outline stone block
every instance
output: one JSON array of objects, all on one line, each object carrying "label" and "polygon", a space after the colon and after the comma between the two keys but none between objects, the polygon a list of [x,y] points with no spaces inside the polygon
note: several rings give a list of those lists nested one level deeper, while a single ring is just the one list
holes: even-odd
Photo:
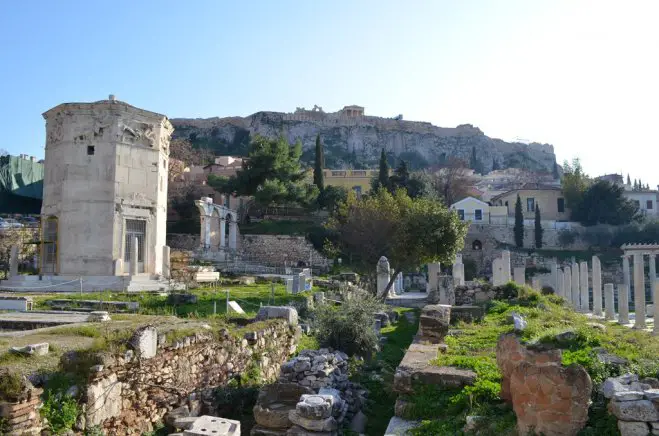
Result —
[{"label": "stone block", "polygon": [[136,330],[130,340],[129,343],[135,351],[138,358],[147,359],[153,358],[157,354],[158,344],[158,333],[156,328],[152,326],[146,326]]},{"label": "stone block", "polygon": [[273,429],[282,429],[289,428],[292,424],[289,419],[288,415],[290,410],[294,410],[301,396],[307,394],[313,394],[313,390],[295,383],[274,383],[263,387],[259,392],[257,402],[253,409],[253,413],[256,423],[262,426]]},{"label": "stone block", "polygon": [[330,418],[332,411],[332,406],[334,402],[334,398],[330,395],[326,396],[320,395],[302,395],[296,406],[296,410],[297,414],[304,418],[313,419],[317,420],[321,419]]},{"label": "stone block", "polygon": [[620,421],[619,420],[617,424],[620,431],[621,436],[648,436],[650,433],[650,428],[646,422]]},{"label": "stone block", "polygon": [[367,421],[368,419],[365,414],[360,411],[355,414],[355,415],[352,419],[349,425],[349,430],[353,432],[358,434],[362,434],[365,432],[366,428]]},{"label": "stone block", "polygon": [[218,436],[240,436],[241,432],[240,421],[237,421],[223,418],[204,415],[196,419],[189,430],[185,430],[183,434],[186,436],[205,436],[209,435]]},{"label": "stone block", "polygon": [[288,323],[290,325],[294,326],[298,325],[298,314],[296,309],[291,307],[277,306],[264,306],[259,309],[259,311],[256,317],[256,320],[263,320],[276,318],[285,319]]},{"label": "stone block", "polygon": [[647,400],[638,400],[636,401],[631,401],[619,402],[613,401],[609,403],[608,408],[609,412],[616,416],[619,420],[628,421],[641,421],[648,422],[659,421],[659,413],[656,409],[651,401]]},{"label": "stone block", "polygon": [[91,322],[104,322],[109,321],[112,319],[107,311],[93,311],[89,313],[88,321]]},{"label": "stone block", "polygon": [[112,373],[107,377],[88,385],[86,396],[87,400],[86,407],[86,424],[88,427],[101,425],[107,419],[118,416],[121,412],[122,408],[122,401],[121,396],[122,386],[118,379],[116,374]]},{"label": "stone block", "polygon": [[252,428],[250,432],[250,436],[287,436],[287,429],[271,429],[260,425],[257,425]]},{"label": "stone block", "polygon": [[447,305],[428,305],[423,308],[420,316],[419,335],[434,342],[441,342],[448,332],[451,316],[451,306]]},{"label": "stone block", "polygon": [[624,391],[622,392],[618,392],[614,394],[613,401],[621,402],[626,401],[630,401],[643,400],[644,396],[643,392],[635,391]]},{"label": "stone block", "polygon": [[659,401],[659,389],[655,388],[651,389],[647,389],[643,392],[646,399],[653,401]]},{"label": "stone block", "polygon": [[411,434],[411,430],[418,426],[420,424],[416,421],[405,420],[399,417],[395,416],[390,420],[386,430],[384,436],[406,436]]},{"label": "stone block", "polygon": [[337,430],[338,424],[334,417],[330,417],[322,419],[312,419],[306,418],[298,414],[296,410],[291,410],[289,413],[289,418],[291,422],[307,430],[318,432],[331,432]]},{"label": "stone block", "polygon": [[450,320],[451,324],[455,324],[460,321],[469,322],[474,322],[478,321],[482,319],[484,315],[484,311],[483,307],[479,306],[471,305],[462,305],[460,306],[451,306]]},{"label": "stone block", "polygon": [[23,347],[11,347],[10,351],[17,354],[30,355],[42,356],[48,354],[49,350],[49,343],[39,343],[37,344],[30,344]]}]

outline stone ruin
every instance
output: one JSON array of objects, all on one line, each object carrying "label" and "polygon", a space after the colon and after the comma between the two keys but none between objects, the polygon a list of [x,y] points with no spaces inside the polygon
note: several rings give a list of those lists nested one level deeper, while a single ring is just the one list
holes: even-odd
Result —
[{"label": "stone ruin", "polygon": [[659,434],[659,379],[646,379],[640,380],[636,374],[626,374],[619,377],[607,379],[602,385],[600,390],[604,397],[610,400],[607,410],[618,420],[617,425],[622,436],[646,436]]},{"label": "stone ruin", "polygon": [[290,435],[335,435],[341,427],[352,422],[358,416],[359,420],[363,420],[361,409],[366,399],[366,390],[348,380],[348,357],[344,352],[322,349],[318,350],[304,350],[296,357],[282,365],[277,383],[262,388],[254,410],[255,419],[258,425],[252,429],[251,436]]}]

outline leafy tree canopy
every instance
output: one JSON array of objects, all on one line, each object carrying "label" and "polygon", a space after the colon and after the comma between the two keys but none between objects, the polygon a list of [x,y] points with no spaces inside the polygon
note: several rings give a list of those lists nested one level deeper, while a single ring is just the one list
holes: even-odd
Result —
[{"label": "leafy tree canopy", "polygon": [[565,160],[563,167],[563,175],[561,179],[562,191],[565,198],[567,207],[571,209],[573,220],[577,220],[574,212],[579,209],[584,194],[591,182],[590,178],[585,174],[578,158],[574,158],[571,164]]},{"label": "leafy tree canopy", "polygon": [[238,171],[236,175],[229,178],[221,188],[223,193],[230,193],[237,196],[253,196],[257,204],[264,206],[276,204],[289,204],[294,203],[307,206],[314,202],[318,194],[318,187],[306,182],[305,171],[301,168],[300,159],[302,152],[302,145],[298,142],[294,145],[289,144],[283,137],[276,139],[270,139],[260,136],[255,136],[249,146],[249,152],[242,169]]},{"label": "leafy tree canopy", "polygon": [[[378,260],[382,255],[387,257],[394,271],[387,290],[391,287],[397,274],[404,270],[412,270],[430,262],[437,261],[450,264],[458,251],[462,249],[468,225],[460,220],[455,212],[449,210],[440,203],[426,198],[413,199],[403,190],[397,190],[393,194],[385,189],[380,189],[372,195],[358,199],[351,192],[347,200],[339,206],[338,210],[330,219],[328,226],[335,231],[342,252],[353,256],[361,270],[367,274],[373,274]],[[386,294],[378,296],[384,298]]]},{"label": "leafy tree canopy", "polygon": [[638,211],[638,205],[634,202],[625,198],[623,194],[625,188],[603,180],[594,183],[589,187],[585,191],[577,209],[572,211],[573,217],[585,226],[592,226],[598,224],[620,225],[627,224],[633,221],[637,215]]}]

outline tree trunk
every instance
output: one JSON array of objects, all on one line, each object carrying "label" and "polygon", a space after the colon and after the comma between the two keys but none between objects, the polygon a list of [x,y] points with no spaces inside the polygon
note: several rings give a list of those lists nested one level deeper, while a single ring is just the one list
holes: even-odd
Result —
[{"label": "tree trunk", "polygon": [[[398,270],[394,270],[394,274],[391,277],[383,293],[383,295],[379,295],[376,297],[382,301],[386,300],[387,297],[389,292],[393,285],[397,277],[402,271],[401,269],[396,269]],[[376,278],[376,282],[377,284],[377,280]]]}]

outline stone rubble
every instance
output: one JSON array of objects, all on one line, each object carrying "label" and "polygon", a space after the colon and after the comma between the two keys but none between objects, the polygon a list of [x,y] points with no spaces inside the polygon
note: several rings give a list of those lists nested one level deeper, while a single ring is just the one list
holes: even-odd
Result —
[{"label": "stone rubble", "polygon": [[611,400],[608,405],[608,411],[618,419],[618,427],[622,436],[646,436],[659,434],[659,389],[653,388],[651,384],[644,381],[654,383],[655,379],[645,379],[640,382],[637,375],[628,373],[618,377],[608,379],[600,386],[600,391],[604,397]]}]

